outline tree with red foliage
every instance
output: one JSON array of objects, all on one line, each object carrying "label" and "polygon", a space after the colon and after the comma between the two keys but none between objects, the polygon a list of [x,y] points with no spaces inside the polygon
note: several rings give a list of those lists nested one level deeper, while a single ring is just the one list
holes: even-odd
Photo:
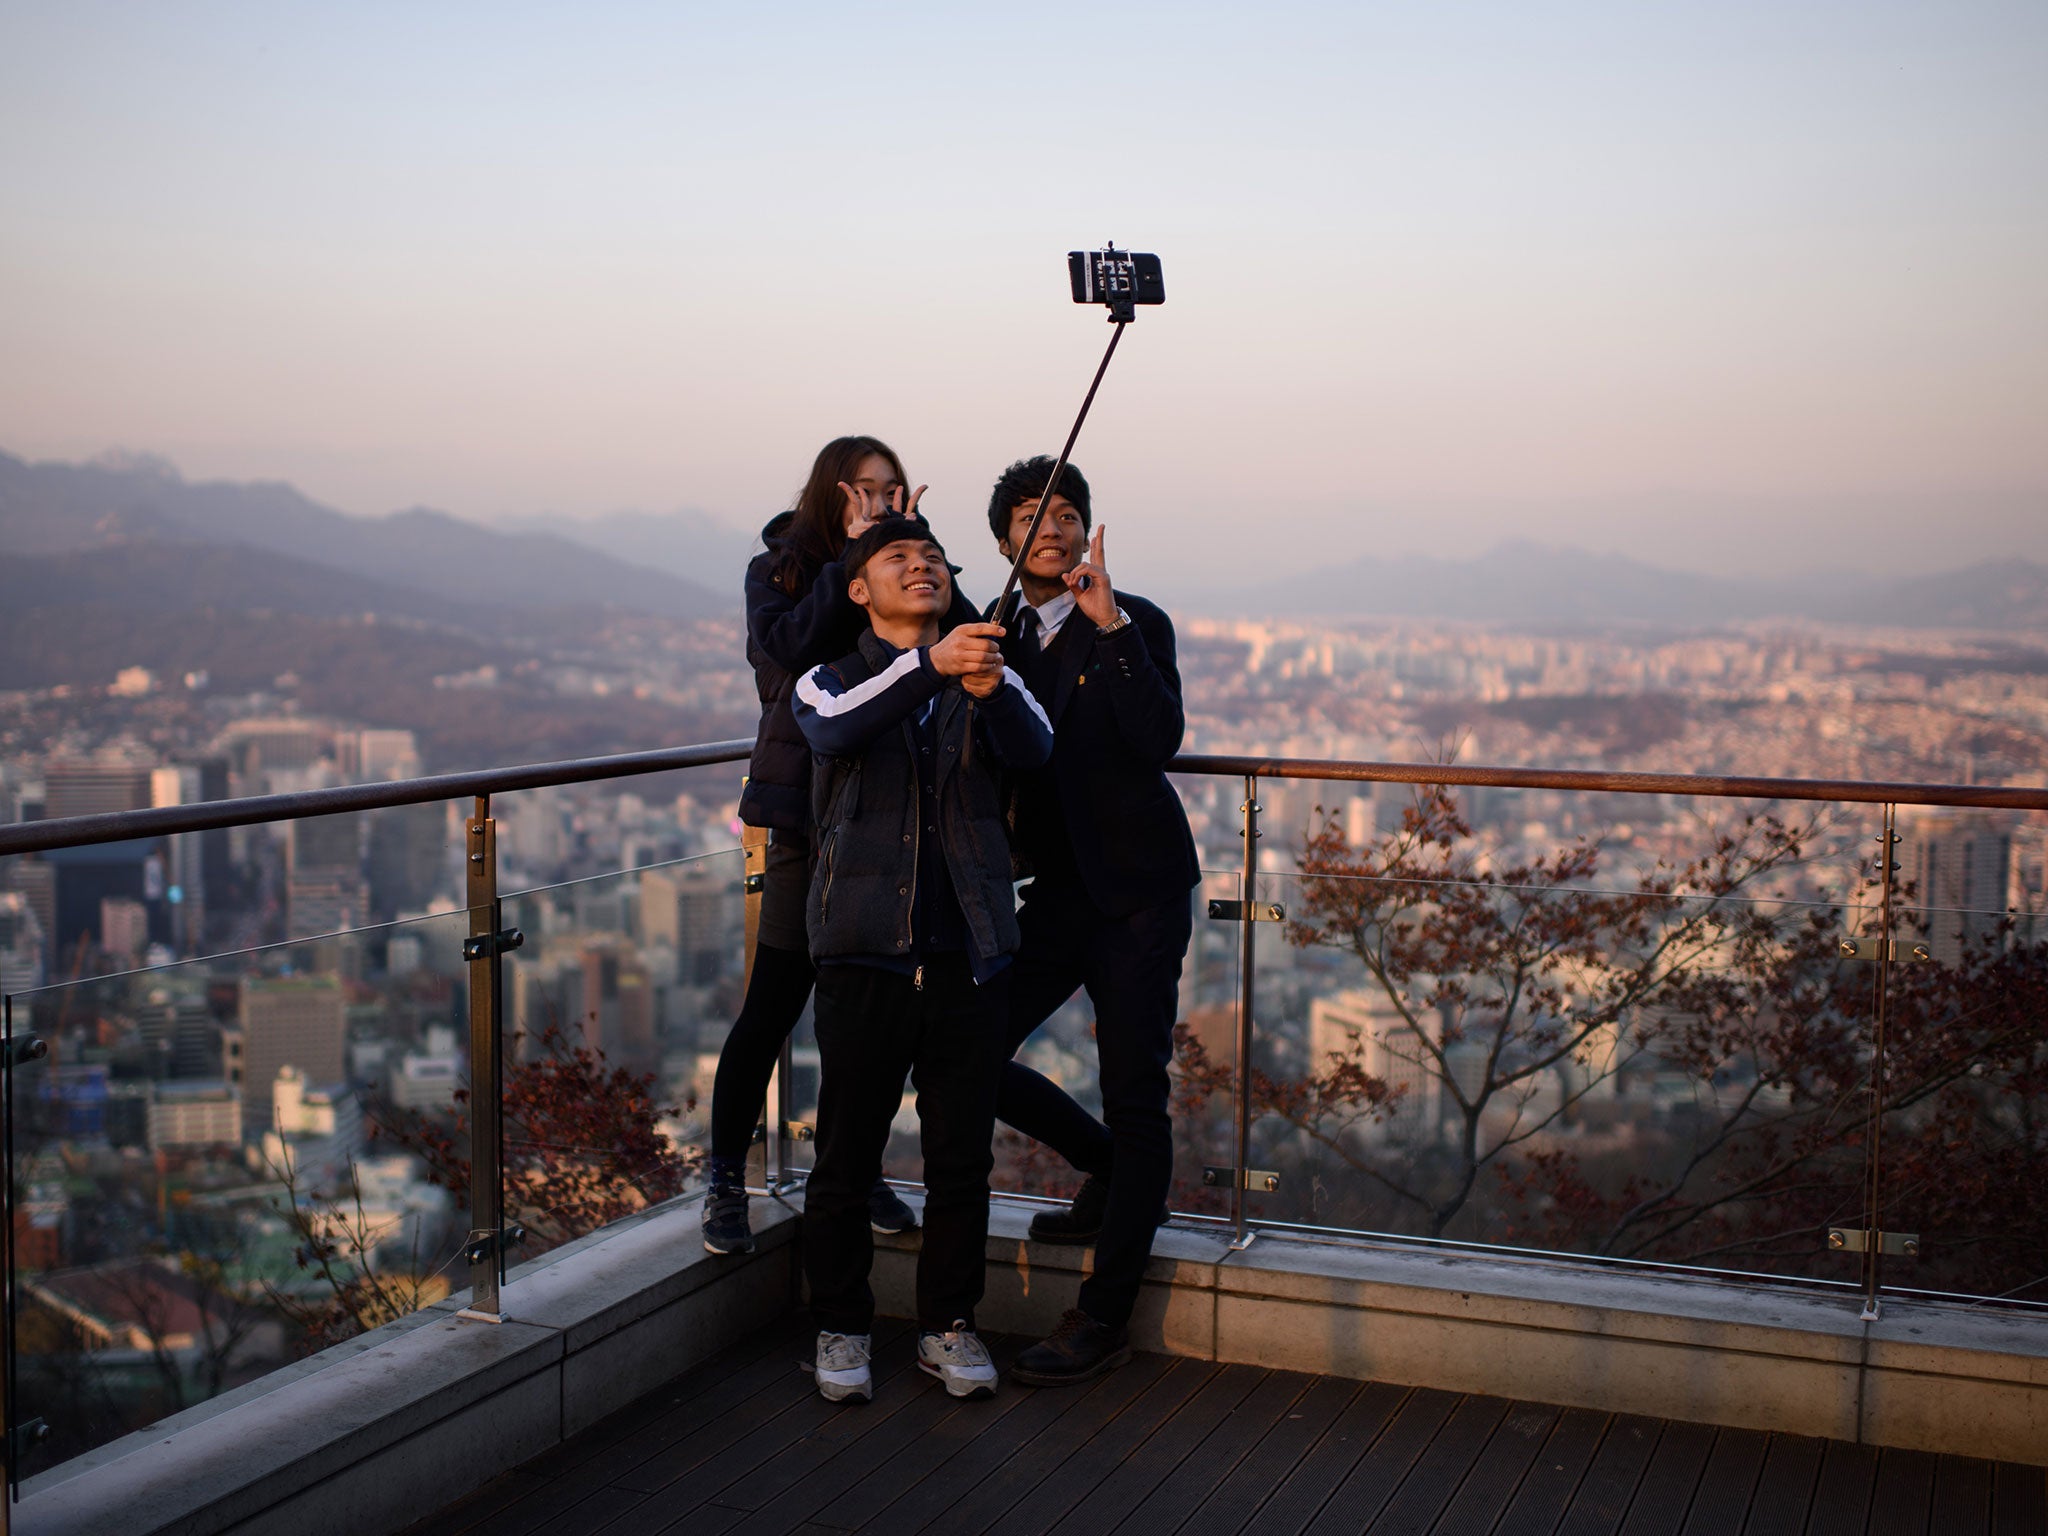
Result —
[{"label": "tree with red foliage", "polygon": [[[1334,819],[1310,828],[1290,943],[1341,951],[1358,960],[1376,1031],[1293,1076],[1252,1072],[1253,1115],[1288,1129],[1298,1157],[1334,1161],[1351,1175],[1332,1202],[1360,1225],[1604,1254],[1840,1273],[1823,1248],[1827,1225],[1863,1225],[1865,1151],[1872,1119],[1872,967],[1842,963],[1843,907],[1768,900],[1801,862],[1815,829],[1753,815],[1688,864],[1652,868],[1621,890],[1596,888],[1601,850],[1587,842],[1499,870],[1487,866],[1450,792],[1427,787],[1383,841],[1353,849]],[[2024,1287],[2048,1272],[2040,1095],[2048,1079],[2048,946],[2015,944],[2010,934],[1985,936],[1957,963],[1892,966],[1883,1097],[1886,1230],[1923,1230],[1922,1280],[1977,1290]],[[1637,1144],[1621,1156],[1589,1157],[1576,1128],[1596,1091],[1648,1073],[1694,1086],[1679,1108],[1637,1119]],[[1234,1093],[1237,1075],[1183,1034],[1178,1066],[1187,1103]],[[1437,1099],[1441,1133],[1403,1141],[1399,1118],[1417,1093]]]},{"label": "tree with red foliage", "polygon": [[[503,1087],[504,1162],[503,1195],[505,1219],[527,1229],[527,1253],[543,1251],[683,1192],[702,1154],[673,1144],[658,1128],[659,1121],[678,1112],[653,1098],[654,1076],[611,1065],[602,1051],[571,1042],[552,1022],[539,1037],[540,1054],[507,1067]],[[390,1111],[378,1118],[377,1129],[426,1161],[431,1181],[466,1200],[470,1181],[468,1118],[471,1088],[457,1090],[452,1125]]]}]

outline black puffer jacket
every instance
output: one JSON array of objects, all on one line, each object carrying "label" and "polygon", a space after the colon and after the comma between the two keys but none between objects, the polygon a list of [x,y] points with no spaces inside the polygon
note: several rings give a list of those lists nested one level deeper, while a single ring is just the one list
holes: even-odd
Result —
[{"label": "black puffer jacket", "polygon": [[[771,573],[782,550],[794,513],[782,512],[768,522],[761,535],[766,550],[748,563],[744,586],[747,631],[746,656],[754,670],[762,708],[761,719],[740,804],[740,819],[749,825],[804,833],[810,829],[811,750],[792,716],[790,701],[796,679],[815,667],[855,651],[859,637],[868,631],[867,613],[847,595],[847,574],[836,559],[807,574],[799,596],[786,592],[772,581]],[[979,616],[955,587],[954,604],[944,623],[945,628]]]}]

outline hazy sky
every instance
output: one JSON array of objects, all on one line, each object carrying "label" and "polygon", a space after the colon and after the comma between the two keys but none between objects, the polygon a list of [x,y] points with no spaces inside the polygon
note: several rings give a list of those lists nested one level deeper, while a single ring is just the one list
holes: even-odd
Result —
[{"label": "hazy sky", "polygon": [[1170,299],[1128,335],[1081,447],[1120,579],[1137,588],[1383,549],[1472,554],[1517,535],[1713,570],[1799,571],[1838,561],[1894,573],[2048,545],[2048,5],[1964,0],[1654,4],[826,6],[25,4],[0,2],[0,448],[38,458],[155,450],[195,477],[282,478],[350,512],[426,504],[481,518],[696,506],[748,527],[783,505],[825,437],[870,430],[897,443],[936,518],[974,543],[992,474],[1018,453],[1056,450],[1107,330],[1066,298],[1063,252],[1110,238],[1163,255]]}]

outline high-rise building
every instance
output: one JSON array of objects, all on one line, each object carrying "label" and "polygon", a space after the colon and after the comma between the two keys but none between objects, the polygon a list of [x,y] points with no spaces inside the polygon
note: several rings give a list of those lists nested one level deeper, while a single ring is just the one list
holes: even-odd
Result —
[{"label": "high-rise building", "polygon": [[357,815],[311,817],[290,823],[287,862],[287,927],[293,937],[336,933],[360,927],[369,919],[368,893],[363,874],[364,820]]},{"label": "high-rise building", "polygon": [[192,1080],[155,1083],[148,1108],[147,1143],[151,1151],[218,1146],[238,1147],[243,1137],[243,1112],[239,1091],[221,1081]]},{"label": "high-rise building", "polygon": [[102,898],[100,917],[101,950],[111,960],[127,965],[135,964],[141,959],[149,944],[149,910],[139,901],[124,897]]},{"label": "high-rise building", "polygon": [[364,729],[338,734],[334,745],[344,779],[359,783],[383,782],[415,777],[421,772],[421,764],[414,732],[400,729]]},{"label": "high-rise building", "polygon": [[652,980],[635,950],[621,944],[601,942],[587,945],[583,952],[583,1042],[602,1051],[612,1062],[642,1068],[653,1066],[657,1060],[654,1035],[655,998]]},{"label": "high-rise building", "polygon": [[7,996],[41,987],[45,980],[44,930],[27,896],[18,890],[0,890],[0,996]]},{"label": "high-rise building", "polygon": [[57,761],[50,762],[45,769],[46,815],[51,818],[110,813],[148,808],[152,803],[152,766],[114,761]]},{"label": "high-rise building", "polygon": [[1909,929],[1901,938],[1917,938],[1921,925],[1936,964],[1955,965],[1968,949],[1981,944],[2001,930],[2010,894],[2012,839],[2009,821],[1987,812],[1942,810],[1919,813],[1902,819],[1901,875],[1913,888],[1905,903]]},{"label": "high-rise building", "polygon": [[742,964],[741,944],[739,870],[736,855],[731,860],[717,859],[643,871],[640,878],[639,921],[643,942],[672,951],[678,959],[676,980],[687,986],[711,986]]},{"label": "high-rise building", "polygon": [[450,864],[445,812],[440,803],[390,808],[372,813],[368,819],[367,882],[369,909],[378,920],[388,921],[404,913],[424,911],[452,882],[448,874]]},{"label": "high-rise building", "polygon": [[304,1081],[324,1085],[345,1080],[345,1024],[343,992],[337,979],[328,975],[272,978],[250,977],[242,982],[237,1027],[228,1041],[229,1078],[242,1092],[245,1131],[254,1138],[272,1124],[274,1085],[279,1072],[287,1066],[297,1069]]},{"label": "high-rise building", "polygon": [[[205,949],[209,864],[218,864],[222,890],[226,890],[226,832],[180,834],[165,839],[168,941],[179,954],[195,954]],[[154,769],[151,776],[151,804],[160,807],[190,805],[212,798],[207,793],[209,775],[200,764],[175,764]],[[218,784],[221,796],[225,795],[225,765],[221,763]]]},{"label": "high-rise building", "polygon": [[238,720],[224,729],[215,748],[229,760],[235,772],[246,781],[256,781],[273,772],[306,770],[333,753],[333,730],[322,723],[290,717]]},{"label": "high-rise building", "polygon": [[1442,1073],[1430,1048],[1441,1041],[1440,1021],[1433,1010],[1422,1015],[1427,1036],[1421,1036],[1381,993],[1355,988],[1311,1001],[1308,1039],[1313,1072],[1327,1073],[1336,1058],[1356,1061],[1361,1071],[1388,1084],[1395,1094],[1385,1115],[1364,1132],[1365,1136],[1415,1142],[1434,1140],[1441,1132],[1443,1116]]}]

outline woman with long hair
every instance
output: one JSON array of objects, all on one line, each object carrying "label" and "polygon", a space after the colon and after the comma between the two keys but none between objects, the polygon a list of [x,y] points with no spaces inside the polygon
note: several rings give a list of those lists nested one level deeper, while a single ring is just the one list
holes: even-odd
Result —
[{"label": "woman with long hair", "polygon": [[[772,518],[762,532],[764,548],[746,571],[747,656],[755,672],[762,717],[739,810],[743,822],[770,830],[753,968],[742,1007],[721,1053],[713,1087],[709,1183],[702,1224],[706,1250],[721,1254],[753,1252],[744,1179],[746,1157],[782,1043],[796,1025],[817,976],[810,959],[805,911],[810,865],[810,750],[795,722],[790,703],[796,681],[812,668],[848,654],[867,625],[867,612],[848,598],[846,575],[838,560],[848,541],[880,517],[913,510],[925,487],[909,492],[899,456],[876,437],[835,438],[820,451],[793,508]],[[917,1218],[885,1182],[878,1181],[870,1197],[870,1222],[878,1232],[910,1231]],[[959,598],[947,624],[974,614]]]}]

